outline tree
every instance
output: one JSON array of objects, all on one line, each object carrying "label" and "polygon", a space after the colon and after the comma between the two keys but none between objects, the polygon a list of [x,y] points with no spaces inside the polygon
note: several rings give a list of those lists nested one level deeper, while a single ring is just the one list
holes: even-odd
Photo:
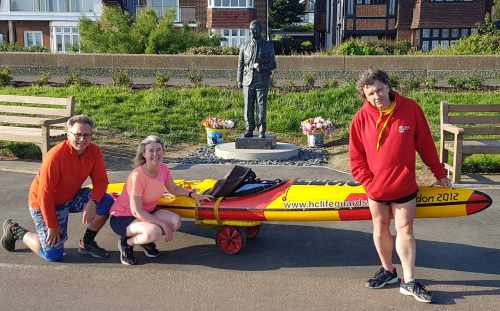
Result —
[{"label": "tree", "polygon": [[105,6],[101,18],[98,22],[94,22],[87,19],[82,19],[80,22],[80,32],[81,50],[84,52],[111,53],[140,53],[138,45],[132,38],[129,24],[128,13],[124,12],[116,6]]},{"label": "tree", "polygon": [[271,28],[280,28],[284,26],[293,24],[301,21],[301,16],[305,14],[305,1],[301,0],[272,0],[272,4],[269,13],[269,22]]},{"label": "tree", "polygon": [[157,26],[158,20],[155,10],[150,7],[146,7],[138,12],[135,22],[131,25],[131,36],[136,43],[137,41],[138,48],[141,52],[141,53],[145,51],[150,34],[152,33]]},{"label": "tree", "polygon": [[148,54],[173,54],[185,52],[188,48],[202,46],[216,46],[220,45],[220,39],[216,37],[211,37],[206,33],[199,33],[191,31],[186,25],[181,28],[177,28],[173,26],[173,21],[175,17],[175,11],[168,11],[160,21],[155,29],[150,33],[145,52]]}]

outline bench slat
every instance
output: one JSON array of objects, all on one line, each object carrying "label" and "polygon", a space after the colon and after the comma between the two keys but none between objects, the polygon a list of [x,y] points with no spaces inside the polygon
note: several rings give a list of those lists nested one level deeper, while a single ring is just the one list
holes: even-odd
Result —
[{"label": "bench slat", "polygon": [[[463,141],[462,154],[480,154],[485,153],[492,154],[490,153],[496,154],[500,154],[500,141],[490,140],[492,141]],[[454,151],[454,142],[445,142],[445,149],[452,151]]]},{"label": "bench slat", "polygon": [[35,125],[39,126],[41,125],[43,121],[50,119],[50,118],[27,117],[21,116],[16,116],[0,115],[0,123],[20,124],[27,125]]},{"label": "bench slat", "polygon": [[446,123],[457,124],[500,124],[500,116],[448,116],[448,122]]},{"label": "bench slat", "polygon": [[[41,134],[41,128],[14,127],[4,126],[0,126],[0,140],[26,142],[40,143],[44,140]],[[54,129],[50,131],[50,136],[51,140],[58,138],[64,138],[65,134],[64,130]]]},{"label": "bench slat", "polygon": [[49,108],[31,107],[21,106],[12,106],[0,105],[0,112],[5,113],[30,114],[28,115],[39,115],[62,116],[68,116],[68,114],[67,110],[63,109]]},{"label": "bench slat", "polygon": [[478,104],[462,105],[450,104],[447,106],[449,112],[500,112],[500,104]]},{"label": "bench slat", "polygon": [[500,135],[500,127],[477,127],[473,128],[464,128],[464,131],[463,135]]},{"label": "bench slat", "polygon": [[0,95],[0,102],[22,103],[29,104],[52,105],[64,106],[65,107],[70,104],[70,99],[66,98],[61,98],[30,96],[7,95]]}]

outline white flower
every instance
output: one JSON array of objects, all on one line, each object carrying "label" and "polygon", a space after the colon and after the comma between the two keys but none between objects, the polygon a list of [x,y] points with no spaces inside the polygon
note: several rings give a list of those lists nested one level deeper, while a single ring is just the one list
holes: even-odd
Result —
[{"label": "white flower", "polygon": [[235,124],[234,123],[232,120],[225,120],[224,123],[224,128],[229,129],[233,128]]}]

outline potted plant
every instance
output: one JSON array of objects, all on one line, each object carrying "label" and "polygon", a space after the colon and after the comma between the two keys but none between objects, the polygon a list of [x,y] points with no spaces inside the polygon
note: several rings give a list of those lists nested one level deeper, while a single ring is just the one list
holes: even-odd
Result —
[{"label": "potted plant", "polygon": [[333,128],[333,124],[330,120],[322,118],[321,115],[313,118],[309,118],[301,122],[301,127],[302,131],[308,138],[308,147],[319,147],[324,145],[324,138],[325,134],[329,134]]},{"label": "potted plant", "polygon": [[223,138],[225,130],[230,129],[234,127],[234,122],[231,120],[226,120],[222,118],[216,117],[207,117],[202,121],[202,125],[205,127],[207,135],[207,145],[214,145],[218,144],[223,143]]}]

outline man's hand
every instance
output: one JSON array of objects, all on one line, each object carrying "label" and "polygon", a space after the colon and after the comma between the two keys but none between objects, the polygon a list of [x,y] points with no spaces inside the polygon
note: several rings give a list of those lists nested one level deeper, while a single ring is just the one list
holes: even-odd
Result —
[{"label": "man's hand", "polygon": [[48,228],[47,230],[47,234],[46,241],[47,245],[52,246],[56,245],[60,240],[61,238],[61,231],[59,225],[55,228]]},{"label": "man's hand", "polygon": [[82,218],[82,223],[85,224],[90,224],[94,219],[96,215],[96,205],[94,201],[93,200],[89,200],[84,208]]}]

